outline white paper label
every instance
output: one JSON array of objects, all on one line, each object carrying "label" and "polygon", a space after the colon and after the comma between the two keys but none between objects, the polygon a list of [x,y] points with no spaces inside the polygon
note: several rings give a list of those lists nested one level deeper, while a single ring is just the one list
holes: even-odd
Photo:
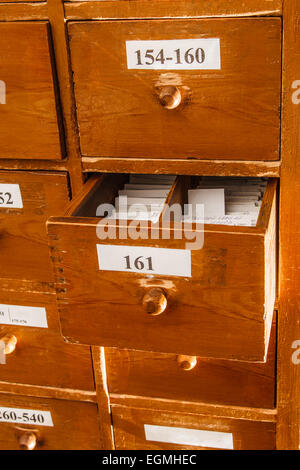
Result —
[{"label": "white paper label", "polygon": [[188,277],[191,277],[191,250],[171,249],[135,246],[113,245],[102,245],[97,245],[99,269],[107,271],[122,271],[130,273],[153,274]]},{"label": "white paper label", "polygon": [[0,208],[4,207],[7,208],[23,208],[23,203],[21,195],[20,186],[17,184],[0,184]]},{"label": "white paper label", "polygon": [[126,41],[127,65],[128,69],[180,70],[218,70],[221,68],[220,49],[220,38],[207,38],[205,39],[161,40],[133,41]]},{"label": "white paper label", "polygon": [[49,426],[54,427],[50,411],[33,410],[16,408],[0,407],[0,422],[24,424],[34,425],[39,426]]},{"label": "white paper label", "polygon": [[223,449],[233,449],[233,436],[231,433],[210,431],[193,429],[172,427],[151,425],[144,424],[146,440],[176,444]]},{"label": "white paper label", "polygon": [[44,328],[48,328],[46,309],[42,307],[38,307],[22,306],[12,305],[0,304],[0,324],[14,325],[23,326]]}]

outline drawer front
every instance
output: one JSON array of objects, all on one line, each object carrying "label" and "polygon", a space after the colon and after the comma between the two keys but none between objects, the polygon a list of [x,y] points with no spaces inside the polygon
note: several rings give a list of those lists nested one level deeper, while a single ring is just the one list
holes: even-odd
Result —
[{"label": "drawer front", "polygon": [[[27,397],[16,397],[5,395],[0,395],[0,450],[16,450],[20,449],[27,450],[92,450],[101,449],[100,438],[98,426],[98,409],[96,404],[62,400],[56,400]],[[39,423],[44,420],[44,425]]]},{"label": "drawer front", "polygon": [[1,233],[0,244],[0,252],[1,278],[21,280],[29,280],[49,282],[53,282],[53,269],[51,265],[46,233],[46,222],[49,216],[62,213],[69,200],[68,178],[66,173],[10,171],[0,171],[0,229]]},{"label": "drawer front", "polygon": [[61,335],[59,324],[55,295],[51,294],[42,294],[11,291],[6,291],[2,288],[0,292],[0,343],[2,340],[2,349],[6,347],[4,363],[0,363],[0,381],[5,382],[92,391],[94,390],[93,370],[90,349],[86,346],[74,345],[65,343]]},{"label": "drawer front", "polygon": [[[57,273],[59,310],[63,334],[72,342],[119,348],[182,354],[228,359],[264,362],[266,356],[273,312],[275,293],[275,219],[276,182],[270,182],[263,200],[261,226],[255,227],[205,226],[203,248],[197,248],[197,244],[190,250],[191,276],[186,272],[174,275],[153,274],[128,271],[125,262],[129,250],[134,246],[136,257],[141,249],[144,261],[149,258],[148,248],[165,249],[169,256],[166,265],[174,265],[173,256],[186,250],[186,239],[178,239],[177,227],[165,229],[166,239],[135,239],[127,235],[125,239],[111,234],[105,240],[98,238],[100,218],[91,218],[90,214],[97,206],[97,197],[109,203],[109,190],[114,184],[115,174],[95,178],[96,183],[87,189],[86,202],[80,197],[78,212],[72,212],[78,215],[50,220],[48,224],[50,243],[55,254],[55,265]],[[123,263],[121,272],[109,267],[105,269],[99,268],[99,261],[103,260],[103,245],[109,244],[112,258],[118,247],[118,263]],[[160,299],[152,301],[158,305],[161,300],[165,307],[152,316],[148,310],[154,292],[160,292]],[[195,237],[202,236],[200,231],[195,230]],[[96,199],[87,195],[96,195]],[[85,211],[90,217],[84,217]]]},{"label": "drawer front", "polygon": [[52,65],[52,52],[49,48],[50,33],[49,26],[46,22],[26,22],[6,23],[2,22],[0,26],[0,47],[1,51],[0,64],[0,116],[1,124],[0,137],[1,143],[0,158],[29,159],[60,159],[62,155],[59,129],[60,125],[60,118],[57,114],[58,104],[55,88]]},{"label": "drawer front", "polygon": [[116,405],[112,407],[112,413],[116,450],[134,450],[195,449],[223,449],[246,450],[259,450],[263,449],[270,450],[275,449],[275,424],[270,422],[263,422],[198,415],[188,415],[151,410],[129,408]]},{"label": "drawer front", "polygon": [[266,408],[273,408],[275,404],[275,326],[274,323],[270,341],[267,362],[263,364],[234,361],[215,360],[193,356],[187,356],[146,352],[142,351],[130,351],[106,348],[105,353],[109,393],[114,394],[198,402],[247,407]]},{"label": "drawer front", "polygon": [[[82,154],[88,156],[151,158],[189,158],[233,160],[279,160],[280,93],[281,83],[281,22],[279,18],[241,19],[231,19],[126,21],[84,22],[69,24],[71,56]],[[212,53],[206,45],[196,41],[218,39],[220,45]],[[126,52],[126,41],[141,41],[133,44],[128,68]],[[220,60],[220,69],[215,65]]]},{"label": "drawer front", "polygon": [[59,106],[55,80],[54,75],[52,51],[50,48],[50,32],[49,25],[45,22],[34,22],[5,23],[0,24],[0,47],[1,51],[0,64],[0,116],[1,124],[0,137],[1,143],[0,158],[33,159],[44,159],[49,160],[62,158],[62,144],[60,139],[61,117],[57,113]]}]

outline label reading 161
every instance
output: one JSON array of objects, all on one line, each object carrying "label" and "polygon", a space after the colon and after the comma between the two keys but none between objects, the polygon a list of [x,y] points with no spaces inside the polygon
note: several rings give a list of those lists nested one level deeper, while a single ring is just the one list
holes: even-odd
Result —
[{"label": "label reading 161", "polygon": [[207,39],[162,40],[144,41],[126,41],[127,61],[128,69],[151,69],[162,70],[169,69],[177,70],[198,69],[213,70],[221,68],[220,59],[220,42],[219,38],[211,38]]},{"label": "label reading 161", "polygon": [[0,407],[0,422],[9,422],[13,423],[26,424],[44,426],[53,426],[53,422],[52,420],[51,413],[48,411],[35,410],[15,408]]},{"label": "label reading 161", "polygon": [[100,271],[121,271],[129,273],[176,276],[191,277],[191,254],[190,250],[135,246],[115,245],[106,245],[98,244],[97,248],[99,267]]}]

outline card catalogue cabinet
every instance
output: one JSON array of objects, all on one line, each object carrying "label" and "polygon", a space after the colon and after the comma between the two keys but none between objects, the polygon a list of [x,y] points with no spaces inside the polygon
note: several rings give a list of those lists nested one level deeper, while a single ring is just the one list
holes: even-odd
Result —
[{"label": "card catalogue cabinet", "polygon": [[[300,337],[297,306],[299,302],[299,123],[300,32],[298,25],[300,9],[298,0],[201,1],[173,0],[110,0],[25,2],[0,0],[0,115],[1,119],[0,174],[0,449],[74,449],[159,450],[172,449],[298,449],[300,444],[298,344]],[[185,219],[184,206],[194,198],[215,197],[219,193],[212,217]],[[260,198],[249,190],[233,191],[233,187],[246,182],[264,188]],[[181,209],[182,219],[174,213],[167,224],[168,208],[174,204]],[[184,220],[186,238],[178,237]],[[156,228],[148,238],[143,235],[154,224]],[[189,246],[195,240],[200,243],[195,249]],[[116,212],[103,212],[103,206]]]}]

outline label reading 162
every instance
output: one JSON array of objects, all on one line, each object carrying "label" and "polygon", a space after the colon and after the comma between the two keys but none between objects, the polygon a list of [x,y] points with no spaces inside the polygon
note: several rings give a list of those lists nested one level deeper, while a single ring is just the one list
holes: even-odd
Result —
[{"label": "label reading 162", "polygon": [[53,426],[53,422],[52,420],[51,413],[48,411],[35,410],[14,408],[0,407],[0,422],[7,422],[23,424],[33,424],[41,426]]},{"label": "label reading 162", "polygon": [[0,208],[23,208],[23,203],[20,188],[21,187],[17,184],[0,184]]},{"label": "label reading 162", "polygon": [[127,61],[128,69],[185,69],[220,69],[220,40],[217,38],[211,38],[207,39],[164,40],[142,41],[126,41]]}]

